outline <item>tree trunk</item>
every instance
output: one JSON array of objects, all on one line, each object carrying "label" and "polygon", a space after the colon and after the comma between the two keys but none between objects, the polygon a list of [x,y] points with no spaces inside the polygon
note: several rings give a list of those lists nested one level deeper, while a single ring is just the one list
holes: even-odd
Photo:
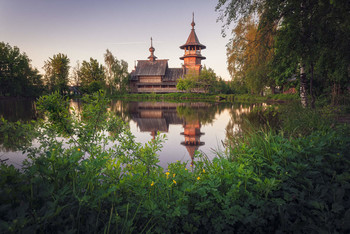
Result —
[{"label": "tree trunk", "polygon": [[310,83],[310,87],[311,103],[311,108],[314,109],[315,107],[315,96],[313,90],[313,85],[314,71],[314,67],[312,63],[311,65],[311,72]]},{"label": "tree trunk", "polygon": [[300,65],[300,97],[302,106],[305,108],[308,106],[307,89],[307,81],[305,71],[305,66],[302,62]]},{"label": "tree trunk", "polygon": [[332,105],[338,105],[338,98],[340,94],[340,84],[335,83],[333,84],[332,93]]},{"label": "tree trunk", "polygon": [[274,94],[276,93],[275,88],[275,86],[271,86],[271,93]]}]

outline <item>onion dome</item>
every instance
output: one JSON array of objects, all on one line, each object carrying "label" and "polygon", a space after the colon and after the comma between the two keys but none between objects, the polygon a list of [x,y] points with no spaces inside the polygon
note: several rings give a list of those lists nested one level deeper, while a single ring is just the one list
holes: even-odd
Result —
[{"label": "onion dome", "polygon": [[155,48],[153,47],[152,36],[151,39],[151,48],[150,46],[149,50],[151,54],[148,58],[150,61],[155,61],[157,57],[154,55]]}]

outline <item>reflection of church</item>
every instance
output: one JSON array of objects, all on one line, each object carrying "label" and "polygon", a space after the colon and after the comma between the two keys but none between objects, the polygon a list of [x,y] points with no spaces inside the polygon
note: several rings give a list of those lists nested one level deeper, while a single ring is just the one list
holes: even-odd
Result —
[{"label": "reflection of church", "polygon": [[185,131],[180,134],[184,136],[184,141],[180,143],[185,146],[192,160],[195,152],[199,147],[205,143],[200,141],[200,137],[204,134],[200,132],[201,124],[199,119],[187,120],[178,116],[177,107],[184,105],[185,104],[175,103],[151,102],[134,102],[136,103],[131,103],[129,108],[131,115],[132,120],[136,122],[137,125],[141,132],[149,132],[154,139],[158,131],[159,132],[168,132],[169,128],[169,125],[182,125]]},{"label": "reflection of church", "polygon": [[136,102],[138,103],[133,103],[130,109],[132,115],[132,119],[136,122],[141,132],[150,132],[154,139],[158,131],[161,132],[168,132],[169,126],[171,124],[182,124],[183,120],[177,116],[176,106],[177,108],[178,104],[174,103],[165,103],[167,104],[161,102],[157,103],[153,102]]},{"label": "reflection of church", "polygon": [[204,134],[205,133],[200,132],[201,125],[199,120],[195,120],[189,121],[184,121],[184,132],[182,133],[185,137],[185,141],[181,142],[181,144],[185,146],[192,160],[193,160],[194,155],[196,150],[198,150],[199,146],[204,145],[204,144],[205,143],[200,141],[200,136]]}]

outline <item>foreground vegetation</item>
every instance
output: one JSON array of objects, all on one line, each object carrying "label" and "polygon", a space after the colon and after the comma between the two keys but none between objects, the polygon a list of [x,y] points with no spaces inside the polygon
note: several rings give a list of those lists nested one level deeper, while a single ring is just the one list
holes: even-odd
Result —
[{"label": "foreground vegetation", "polygon": [[[37,128],[39,147],[26,148],[29,159],[21,170],[2,163],[0,171],[0,233],[66,232],[97,233],[154,232],[222,232],[226,231],[244,233],[293,232],[321,232],[342,233],[349,232],[350,206],[350,175],[348,171],[350,164],[350,130],[344,126],[331,127],[328,118],[320,119],[317,112],[296,107],[279,110],[273,115],[280,116],[284,131],[269,130],[252,132],[239,140],[233,137],[227,144],[225,152],[219,152],[218,157],[210,161],[200,154],[192,166],[182,162],[173,163],[165,170],[159,167],[157,153],[161,149],[162,135],[144,145],[137,143],[125,124],[106,110],[107,102],[102,92],[86,98],[82,114],[70,112],[66,101],[58,93],[39,99],[39,109],[46,114],[48,120],[39,123]],[[114,141],[113,146],[107,147],[107,141]],[[262,115],[270,114],[272,110],[264,110]],[[15,123],[11,128],[21,127]]]}]

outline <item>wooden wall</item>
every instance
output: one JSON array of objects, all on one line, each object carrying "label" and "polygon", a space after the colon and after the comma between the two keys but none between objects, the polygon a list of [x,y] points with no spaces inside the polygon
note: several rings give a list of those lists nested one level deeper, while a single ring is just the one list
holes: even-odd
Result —
[{"label": "wooden wall", "polygon": [[162,82],[161,77],[162,76],[140,76],[139,81],[141,83],[156,83],[160,82],[158,83]]}]

